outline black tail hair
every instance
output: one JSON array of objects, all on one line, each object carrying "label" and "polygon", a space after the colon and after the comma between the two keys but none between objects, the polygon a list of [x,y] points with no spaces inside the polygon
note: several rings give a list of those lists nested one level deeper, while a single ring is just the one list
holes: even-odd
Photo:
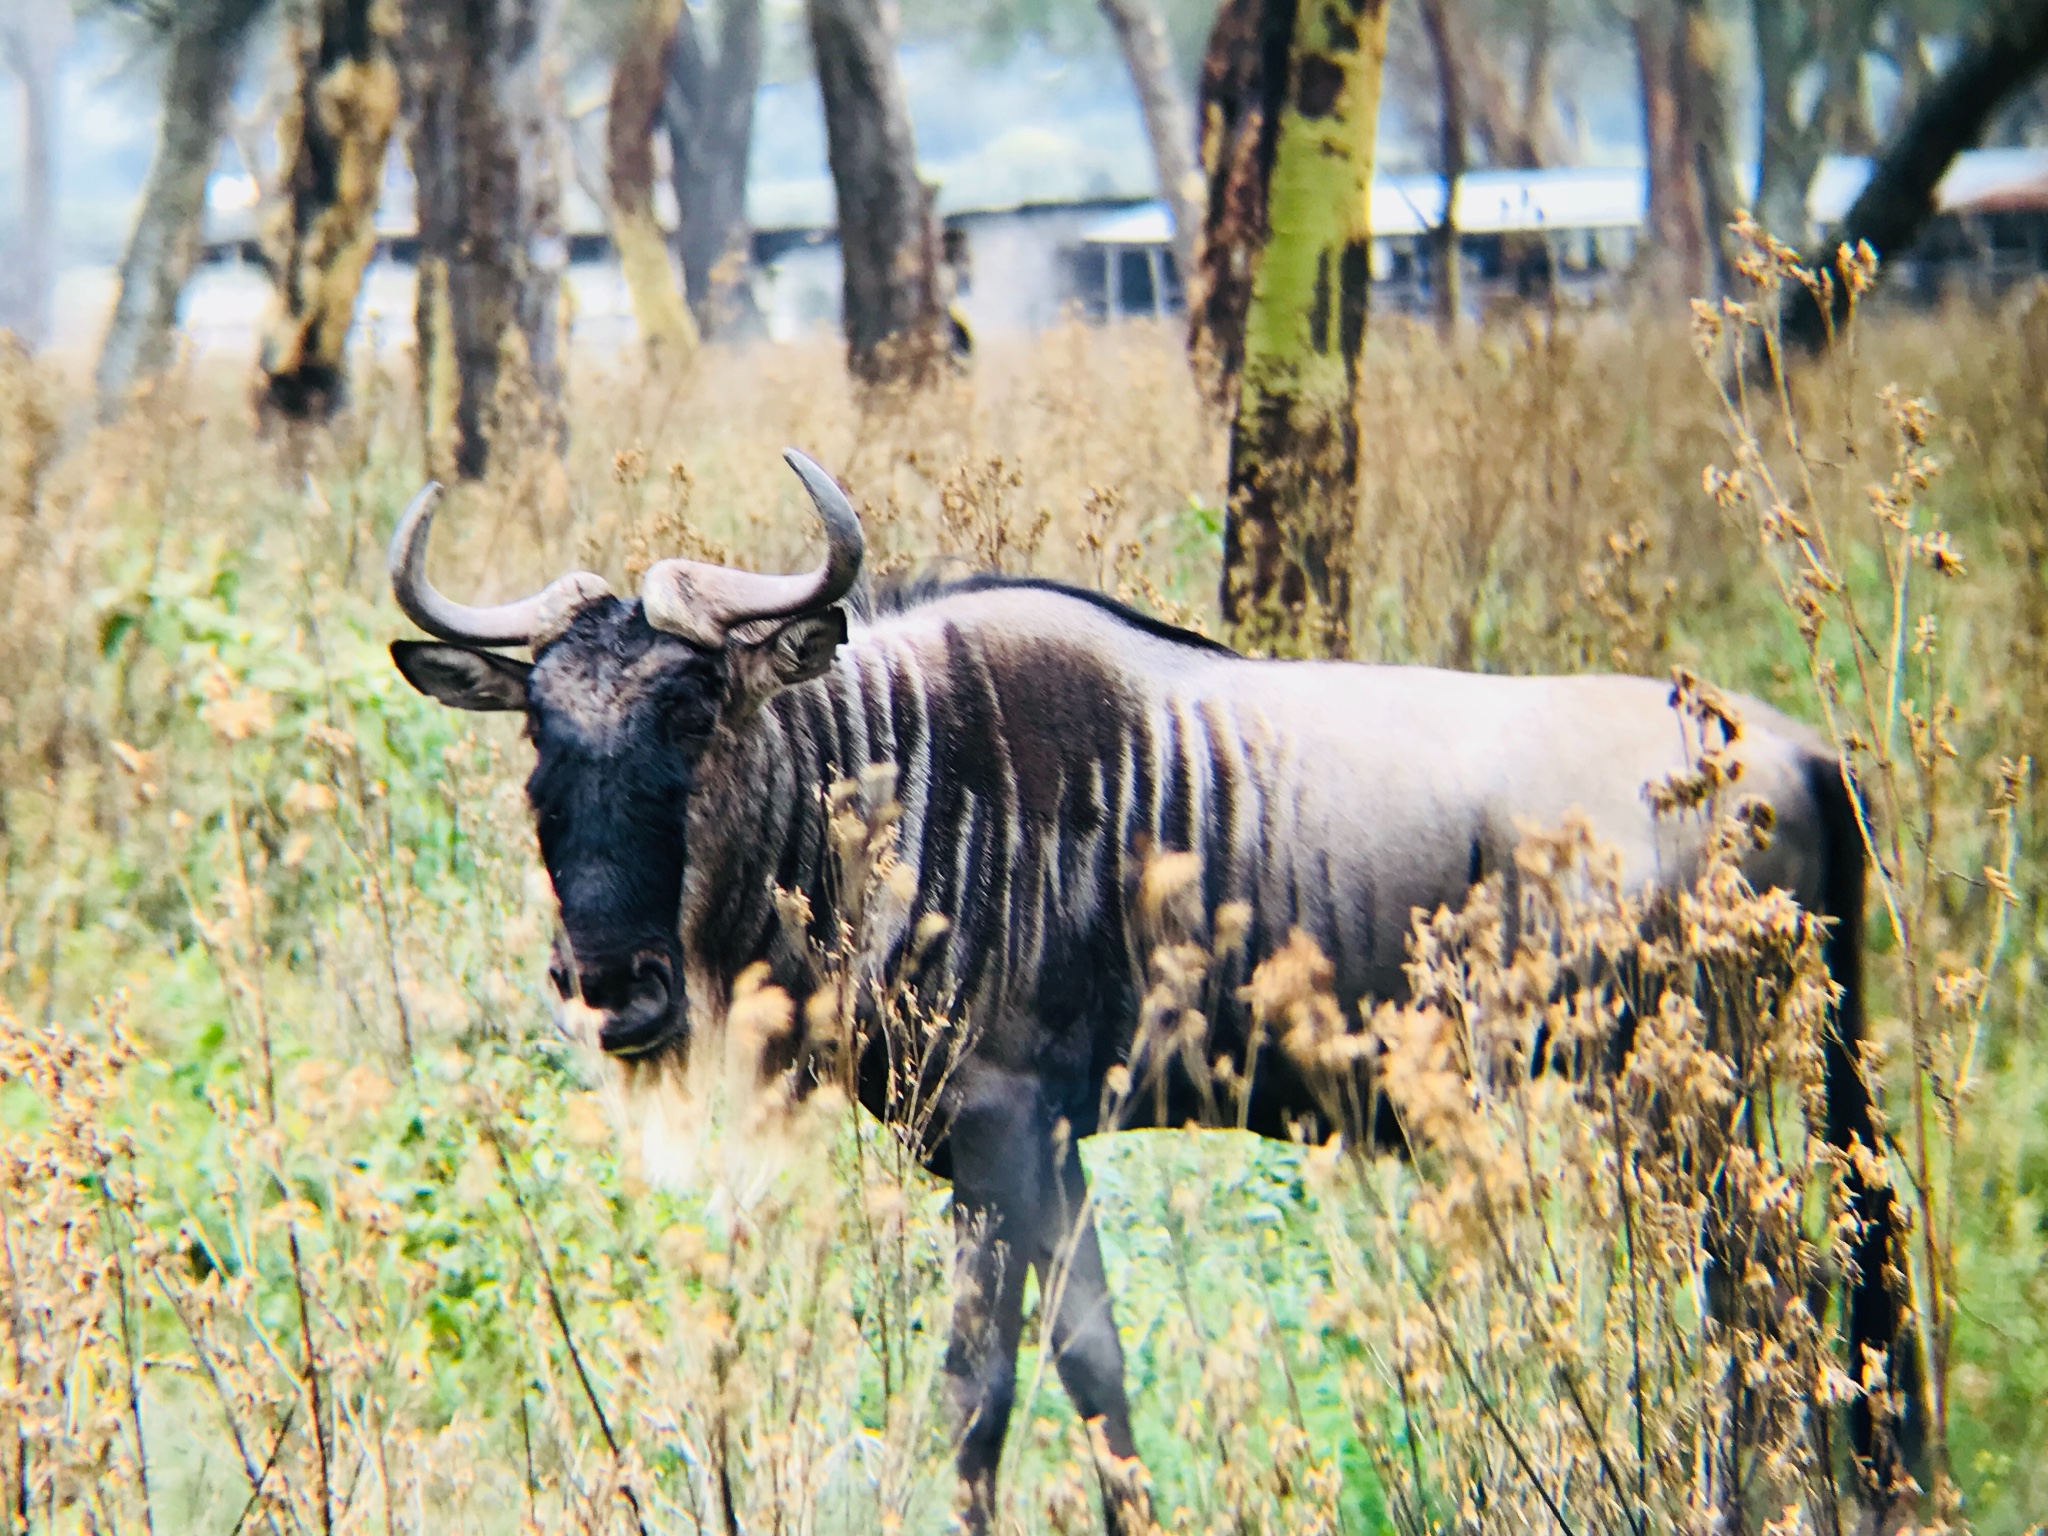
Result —
[{"label": "black tail hair", "polygon": [[[1850,1410],[1851,1447],[1878,1496],[1921,1462],[1926,1426],[1921,1364],[1910,1320],[1905,1223],[1889,1183],[1870,1185],[1852,1170],[1849,1176],[1849,1207],[1859,1223],[1844,1300],[1850,1371],[1860,1379],[1866,1347],[1887,1357],[1886,1374],[1896,1411],[1887,1424],[1877,1424],[1868,1402],[1859,1396]],[[1864,1034],[1862,963],[1867,852],[1846,769],[1835,759],[1816,756],[1809,764],[1809,786],[1821,818],[1826,841],[1821,914],[1830,920],[1824,960],[1841,994],[1824,1048],[1824,1079],[1827,1113],[1826,1140],[1839,1149],[1860,1141],[1872,1155],[1883,1155],[1873,1117],[1872,1090],[1860,1066]]]}]

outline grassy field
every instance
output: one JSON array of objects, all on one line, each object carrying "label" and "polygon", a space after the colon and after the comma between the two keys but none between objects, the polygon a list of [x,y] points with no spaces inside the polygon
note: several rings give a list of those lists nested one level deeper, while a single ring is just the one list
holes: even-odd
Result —
[{"label": "grassy field", "polygon": [[[549,1023],[543,977],[552,903],[532,848],[516,726],[439,710],[397,678],[381,547],[426,462],[408,379],[372,373],[340,423],[307,439],[258,437],[239,378],[194,372],[168,382],[117,426],[94,430],[75,382],[0,352],[0,1211],[0,1490],[28,1530],[939,1531],[953,1498],[940,1365],[950,1298],[946,1201],[887,1132],[827,1094],[764,1127],[736,1054],[709,1049],[675,1136],[648,1146]],[[1361,654],[1498,670],[1689,668],[1836,731],[1870,781],[1888,893],[1870,915],[1873,1024],[1959,1500],[1927,1515],[2015,1533],[2048,1516],[2048,1056],[2037,994],[2044,957],[2040,792],[2012,766],[2048,743],[2048,295],[1995,314],[1870,315],[1843,356],[1778,391],[1699,363],[1746,329],[1740,315],[1685,326],[1638,315],[1507,319],[1457,343],[1376,319],[1362,404],[1366,464],[1354,569]],[[1178,1533],[1511,1529],[1542,1515],[1514,1457],[1577,1491],[1609,1441],[1640,1451],[1644,1531],[1706,1520],[1684,1460],[1731,1347],[1696,1313],[1697,1239],[1676,1219],[1641,1285],[1661,1299],[1671,1380],[1656,1402],[1617,1362],[1619,1220],[1600,1183],[1618,1148],[1572,1121],[1557,1084],[1510,1085],[1458,1129],[1476,1144],[1531,1123],[1528,1187],[1501,1185],[1512,1242],[1464,1233],[1483,1170],[1437,1194],[1410,1169],[1209,1132],[1133,1133],[1088,1148],[1158,1523]],[[623,583],[669,552],[793,568],[810,528],[778,449],[802,445],[851,485],[884,571],[955,559],[1070,578],[1213,629],[1223,452],[1170,330],[1127,325],[985,346],[970,373],[920,397],[856,398],[832,349],[711,350],[685,380],[647,379],[625,360],[578,358],[562,459],[532,410],[507,397],[494,475],[444,512],[436,580],[465,597],[509,595],[576,563]],[[1031,1333],[1006,1479],[1006,1518],[1022,1531],[1097,1529],[1093,1458]],[[1768,1166],[1793,1247],[1825,1261],[1833,1173],[1808,1147]],[[1782,1002],[1758,1026],[1787,1051],[1761,1117],[1796,1127],[1802,1018]],[[1758,1526],[1814,1474],[1790,1441],[1748,1488]],[[1720,909],[1754,969],[1763,919],[1739,903]],[[1523,1303],[1498,1289],[1549,1263],[1558,1283]],[[1591,1430],[1560,1403],[1586,1383],[1604,1393]]]}]

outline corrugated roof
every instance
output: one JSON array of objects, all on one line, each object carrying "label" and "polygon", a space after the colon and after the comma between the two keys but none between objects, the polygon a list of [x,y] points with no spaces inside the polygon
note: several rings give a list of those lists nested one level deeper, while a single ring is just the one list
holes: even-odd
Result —
[{"label": "corrugated roof", "polygon": [[[1647,176],[1638,169],[1574,169],[1472,172],[1459,180],[1455,220],[1460,231],[1478,234],[1556,230],[1634,229],[1644,220]],[[1370,228],[1375,237],[1415,237],[1439,225],[1445,200],[1444,180],[1438,175],[1375,176],[1371,188]],[[1172,238],[1171,215],[1162,203],[1153,202],[1090,225],[1081,238],[1091,244],[1164,245]]]}]

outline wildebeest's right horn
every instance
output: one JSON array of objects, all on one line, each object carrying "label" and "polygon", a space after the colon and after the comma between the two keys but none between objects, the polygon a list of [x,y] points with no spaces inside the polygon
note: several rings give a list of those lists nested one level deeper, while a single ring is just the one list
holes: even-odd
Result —
[{"label": "wildebeest's right horn", "polygon": [[642,580],[642,597],[648,624],[710,648],[722,645],[732,628],[751,621],[792,616],[825,608],[843,598],[858,578],[864,555],[864,538],[855,509],[830,475],[803,453],[789,448],[783,456],[804,483],[824,526],[828,547],[824,564],[801,575],[767,575],[683,559],[662,560],[649,568]]},{"label": "wildebeest's right horn", "polygon": [[440,485],[431,481],[416,494],[401,517],[389,547],[387,562],[397,603],[420,628],[442,639],[484,646],[543,644],[576,607],[611,591],[602,578],[589,572],[574,572],[557,579],[537,594],[512,602],[477,608],[454,602],[436,591],[425,576],[425,557]]}]

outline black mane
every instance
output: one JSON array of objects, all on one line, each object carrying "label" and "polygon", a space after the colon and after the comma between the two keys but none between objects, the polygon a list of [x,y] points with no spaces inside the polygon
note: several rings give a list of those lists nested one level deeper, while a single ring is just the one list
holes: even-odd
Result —
[{"label": "black mane", "polygon": [[1216,654],[1234,656],[1240,654],[1223,643],[1139,611],[1096,590],[1048,578],[980,572],[954,577],[937,570],[927,570],[914,576],[880,582],[869,595],[868,614],[873,618],[902,613],[949,596],[1001,590],[1037,590],[1082,601],[1151,637]]}]

